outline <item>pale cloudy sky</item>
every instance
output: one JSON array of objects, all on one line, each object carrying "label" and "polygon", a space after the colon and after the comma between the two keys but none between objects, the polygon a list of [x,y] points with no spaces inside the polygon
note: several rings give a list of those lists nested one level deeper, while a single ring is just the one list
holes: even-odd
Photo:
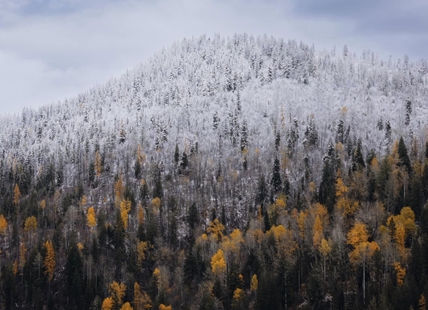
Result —
[{"label": "pale cloudy sky", "polygon": [[23,107],[35,107],[71,97],[111,78],[116,77],[146,60],[157,51],[185,37],[219,34],[226,35],[245,32],[249,34],[260,35],[266,34],[315,44],[316,49],[332,49],[335,45],[339,50],[346,43],[350,50],[358,53],[367,48],[386,58],[390,55],[397,59],[407,53],[411,60],[427,58],[428,44],[428,0],[363,0],[355,1],[331,0],[120,0],[0,0],[0,115],[19,113]]}]

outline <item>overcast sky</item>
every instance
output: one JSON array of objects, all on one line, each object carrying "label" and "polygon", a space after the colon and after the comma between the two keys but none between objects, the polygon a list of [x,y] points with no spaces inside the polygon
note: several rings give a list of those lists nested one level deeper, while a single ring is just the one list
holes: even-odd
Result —
[{"label": "overcast sky", "polygon": [[428,0],[364,0],[354,1],[330,0],[121,0],[0,0],[0,115],[19,113],[23,107],[36,107],[58,101],[73,96],[122,73],[145,61],[157,51],[185,37],[216,34],[227,35],[245,32],[249,34],[260,35],[266,34],[315,44],[316,50],[325,49],[331,50],[335,46],[340,50],[346,43],[351,51],[359,53],[368,48],[386,59],[390,54],[396,59],[406,54],[413,60],[427,58],[428,44]]}]

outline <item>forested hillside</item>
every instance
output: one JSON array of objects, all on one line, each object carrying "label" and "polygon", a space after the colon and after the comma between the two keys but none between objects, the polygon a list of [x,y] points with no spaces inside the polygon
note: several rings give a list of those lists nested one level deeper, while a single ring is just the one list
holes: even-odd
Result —
[{"label": "forested hillside", "polygon": [[20,115],[0,118],[0,309],[411,309],[425,309],[428,295],[428,68],[426,60],[412,62],[407,58],[382,60],[370,51],[356,56],[345,46],[339,50],[317,52],[307,44],[268,37],[236,36],[229,38],[222,37],[186,39],[165,49],[137,68],[73,98],[37,109],[25,109]]}]

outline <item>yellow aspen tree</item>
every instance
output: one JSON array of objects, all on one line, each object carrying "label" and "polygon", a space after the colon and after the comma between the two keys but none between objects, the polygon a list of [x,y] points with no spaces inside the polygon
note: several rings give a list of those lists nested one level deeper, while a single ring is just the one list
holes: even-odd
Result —
[{"label": "yellow aspen tree", "polygon": [[223,224],[217,219],[213,220],[215,221],[210,222],[208,228],[207,227],[207,232],[212,235],[215,236],[218,242],[222,240],[223,234],[225,228]]},{"label": "yellow aspen tree", "polygon": [[112,299],[113,303],[115,309],[119,309],[122,305],[123,303],[123,297],[125,296],[126,288],[125,284],[116,282],[117,281],[113,281],[110,285],[109,291]]},{"label": "yellow aspen tree", "polygon": [[92,229],[97,226],[95,211],[93,207],[91,206],[92,207],[88,208],[87,215],[87,226]]},{"label": "yellow aspen tree", "polygon": [[366,261],[372,257],[375,251],[380,250],[379,246],[375,241],[369,242],[368,241],[369,236],[365,224],[357,222],[352,229],[348,232],[347,237],[348,238],[347,243],[353,246],[354,250],[349,254],[351,263],[355,265],[362,264],[363,266],[363,300],[365,300],[365,275]]},{"label": "yellow aspen tree", "polygon": [[308,216],[308,213],[304,211],[300,211],[299,216],[297,222],[298,222],[299,232],[299,236],[302,241],[306,240],[305,239],[305,223]]},{"label": "yellow aspen tree", "polygon": [[319,216],[317,215],[314,222],[313,231],[313,245],[315,249],[318,249],[321,244],[321,240],[323,239],[323,227]]},{"label": "yellow aspen tree", "polygon": [[18,205],[20,197],[21,197],[21,194],[18,184],[15,184],[14,189],[14,199],[13,201],[14,205]]},{"label": "yellow aspen tree", "polygon": [[244,291],[242,289],[238,288],[236,288],[233,294],[233,299],[237,301],[238,301],[244,297]]},{"label": "yellow aspen tree", "polygon": [[128,228],[128,215],[131,209],[131,201],[126,199],[124,200],[122,200],[120,204],[120,213],[122,220],[124,224],[125,229]]},{"label": "yellow aspen tree", "polygon": [[0,234],[4,234],[6,230],[8,225],[7,221],[2,213],[1,215],[0,213]]},{"label": "yellow aspen tree", "polygon": [[43,212],[46,207],[46,200],[44,199],[40,201],[40,207],[42,210]]},{"label": "yellow aspen tree", "polygon": [[159,197],[155,197],[151,202],[151,204],[153,211],[154,214],[158,214],[160,210],[161,203],[161,199]]},{"label": "yellow aspen tree", "polygon": [[123,183],[122,175],[119,175],[119,177],[114,186],[115,199],[115,203],[116,207],[119,207],[123,197],[124,186]]},{"label": "yellow aspen tree", "polygon": [[256,274],[254,274],[251,279],[251,285],[250,287],[251,291],[256,292],[258,288],[258,278]]},{"label": "yellow aspen tree", "polygon": [[235,229],[230,235],[230,237],[225,240],[222,244],[223,249],[226,251],[226,250],[238,255],[240,251],[240,247],[244,242],[241,231],[239,229]]},{"label": "yellow aspen tree", "polygon": [[131,303],[128,302],[124,303],[120,309],[121,310],[133,310],[133,309],[130,304]]},{"label": "yellow aspen tree", "polygon": [[134,284],[134,300],[133,304],[134,306],[134,310],[148,310],[152,309],[152,302],[148,294],[144,292],[141,291],[141,289],[140,285],[136,282]]},{"label": "yellow aspen tree", "polygon": [[44,260],[45,273],[48,277],[48,281],[50,282],[53,278],[54,273],[56,264],[55,259],[55,254],[53,246],[51,241],[46,241],[45,245],[46,251],[46,256]]},{"label": "yellow aspen tree", "polygon": [[112,310],[113,306],[113,301],[111,297],[106,297],[108,298],[105,298],[102,304],[102,305],[101,309],[104,310]]},{"label": "yellow aspen tree", "polygon": [[400,263],[398,262],[394,262],[393,265],[395,272],[396,270],[397,283],[399,286],[403,285],[404,281],[404,278],[406,274],[406,268],[402,267]]},{"label": "yellow aspen tree", "polygon": [[212,272],[216,275],[221,275],[225,273],[226,269],[226,262],[223,250],[220,249],[212,256],[211,263]]},{"label": "yellow aspen tree", "polygon": [[146,256],[145,253],[147,249],[147,242],[146,242],[141,241],[137,243],[137,261],[139,266],[141,267],[142,265],[142,263]]},{"label": "yellow aspen tree", "polygon": [[165,304],[160,304],[159,306],[159,310],[172,310],[172,306],[171,305],[169,306],[163,305]]},{"label": "yellow aspen tree", "polygon": [[25,221],[24,227],[24,231],[29,232],[31,232],[37,229],[37,219],[33,216],[29,216]]},{"label": "yellow aspen tree", "polygon": [[323,258],[323,279],[325,283],[326,267],[326,260],[332,249],[327,240],[323,238],[319,247],[319,250]]}]

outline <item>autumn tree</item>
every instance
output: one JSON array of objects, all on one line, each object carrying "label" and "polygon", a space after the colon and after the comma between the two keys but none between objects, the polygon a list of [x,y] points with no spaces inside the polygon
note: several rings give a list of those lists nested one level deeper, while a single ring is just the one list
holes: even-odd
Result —
[{"label": "autumn tree", "polygon": [[14,189],[14,197],[13,202],[15,206],[18,205],[21,195],[21,194],[18,184],[15,184]]},{"label": "autumn tree", "polygon": [[131,209],[131,201],[127,199],[126,200],[122,200],[120,204],[120,213],[125,229],[128,228],[128,215]]},{"label": "autumn tree", "polygon": [[365,300],[365,274],[366,262],[372,257],[375,252],[380,250],[379,245],[374,241],[368,242],[369,236],[367,230],[366,225],[360,222],[356,222],[353,227],[347,234],[347,243],[351,245],[354,248],[349,255],[352,264],[356,265],[361,264],[363,265],[363,300]]},{"label": "autumn tree", "polygon": [[93,207],[91,206],[92,207],[88,208],[87,215],[87,226],[91,229],[92,229],[97,226],[95,211]]},{"label": "autumn tree", "polygon": [[134,310],[148,310],[152,309],[152,301],[149,296],[146,292],[142,292],[141,289],[140,285],[136,282],[134,284],[134,301],[133,306],[134,304]]},{"label": "autumn tree", "polygon": [[8,225],[7,221],[2,213],[1,215],[0,213],[0,234],[4,234],[6,230]]},{"label": "autumn tree", "polygon": [[46,251],[46,255],[44,261],[45,275],[49,276],[48,277],[48,281],[50,282],[53,278],[54,273],[56,264],[55,258],[55,254],[53,246],[51,241],[46,241],[45,245]]},{"label": "autumn tree", "polygon": [[220,249],[212,256],[211,261],[211,267],[212,271],[214,274],[219,276],[225,273],[226,269],[226,262],[223,250]]}]

